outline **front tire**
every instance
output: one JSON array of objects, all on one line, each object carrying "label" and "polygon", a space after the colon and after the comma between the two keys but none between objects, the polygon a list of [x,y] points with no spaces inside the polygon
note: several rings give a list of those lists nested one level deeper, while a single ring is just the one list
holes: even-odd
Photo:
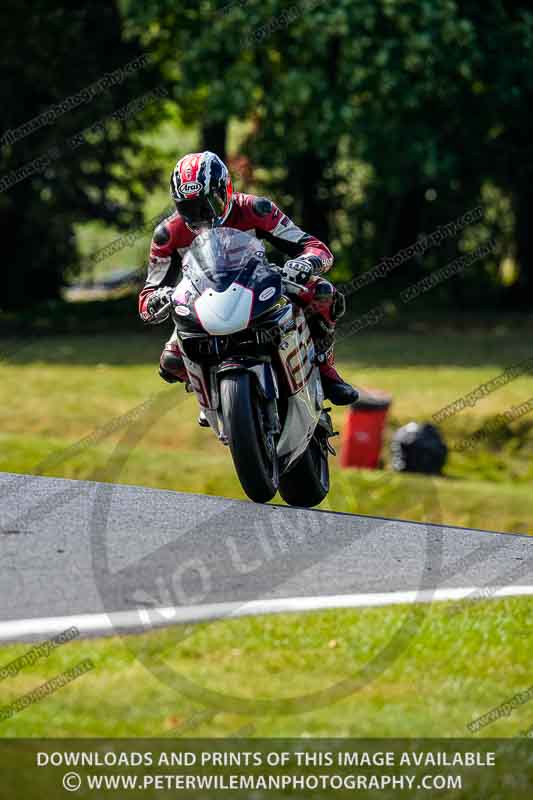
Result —
[{"label": "front tire", "polygon": [[243,372],[230,374],[222,377],[220,384],[221,407],[224,424],[224,429],[229,445],[238,478],[247,496],[256,503],[265,503],[272,499],[278,490],[277,461],[275,450],[269,454],[267,444],[260,420],[260,410],[254,402],[250,373]]},{"label": "front tire", "polygon": [[330,485],[328,457],[314,436],[302,457],[296,464],[281,476],[279,490],[281,496],[290,506],[311,507],[318,505],[328,494]]}]

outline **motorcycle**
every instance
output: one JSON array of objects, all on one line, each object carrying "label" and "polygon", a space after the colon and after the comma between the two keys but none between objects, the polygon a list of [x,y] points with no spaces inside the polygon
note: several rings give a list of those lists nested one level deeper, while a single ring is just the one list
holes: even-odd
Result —
[{"label": "motorcycle", "polygon": [[[335,435],[328,409],[323,408],[324,395],[315,356],[315,348],[303,310],[287,296],[280,269],[268,261],[263,244],[254,235],[229,228],[214,228],[199,234],[183,259],[183,277],[172,294],[170,309],[188,378],[188,390],[195,393],[203,416],[220,441],[229,447],[237,475],[244,491],[251,500],[261,503],[271,500],[278,491],[288,505],[310,507],[319,504],[329,492],[329,453],[336,454],[328,439]],[[290,294],[303,288],[293,284]]]}]

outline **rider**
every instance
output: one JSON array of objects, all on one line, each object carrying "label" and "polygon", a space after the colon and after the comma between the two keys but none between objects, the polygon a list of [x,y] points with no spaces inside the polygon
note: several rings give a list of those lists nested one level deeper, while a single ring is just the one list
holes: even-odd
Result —
[{"label": "rider", "polygon": [[[282,277],[303,287],[291,299],[304,308],[315,344],[318,363],[325,395],[333,404],[343,405],[355,402],[358,392],[340,377],[335,368],[333,349],[336,320],[344,313],[344,298],[329,281],[321,276],[331,268],[334,259],[327,246],[302,230],[269,199],[233,191],[231,178],[225,163],[211,151],[185,155],[177,164],[171,176],[170,189],[178,211],[164,220],[155,228],[151,245],[147,280],[139,296],[139,313],[144,322],[157,324],[167,319],[168,315],[161,318],[156,315],[167,303],[177,282],[182,258],[200,231],[206,227],[225,226],[254,234],[270,243],[290,258],[283,267]],[[160,375],[166,382],[187,381],[187,376],[175,332],[163,349],[160,361]]]}]

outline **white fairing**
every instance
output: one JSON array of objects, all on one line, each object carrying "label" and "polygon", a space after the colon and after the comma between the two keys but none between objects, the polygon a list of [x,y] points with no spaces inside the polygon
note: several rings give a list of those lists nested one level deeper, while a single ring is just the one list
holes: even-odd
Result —
[{"label": "white fairing", "polygon": [[[320,418],[324,397],[319,371],[315,363],[315,349],[304,314],[299,308],[287,304],[285,313],[280,319],[280,326],[284,331],[278,352],[280,367],[285,378],[284,382],[288,389],[287,404],[287,414],[277,444],[277,455],[283,459],[284,471],[291,467],[303,453],[310,442]],[[207,289],[196,303],[196,311],[205,330],[212,335],[227,335],[247,328],[253,303],[253,291],[233,283],[226,292],[218,293]],[[192,361],[183,353],[182,357],[188,373],[189,382],[212,429],[219,438],[227,444],[220,412],[220,403],[217,378],[218,364],[208,368]],[[253,373],[258,386],[267,389],[267,371],[273,370],[275,394],[279,397],[278,377],[277,370],[269,364],[259,364],[246,367],[247,372]]]},{"label": "white fairing", "polygon": [[318,368],[314,365],[315,357],[315,349],[303,311],[290,308],[296,326],[287,333],[280,349],[279,354],[290,388],[287,415],[277,447],[278,455],[288,458],[287,464],[289,466],[304,452],[314,432],[320,416],[324,397]]},{"label": "white fairing", "polygon": [[211,289],[206,290],[195,303],[195,309],[199,320],[206,332],[213,335],[228,335],[246,329],[248,326],[251,315],[254,297],[253,291],[238,284],[233,283],[223,292],[216,292]]},{"label": "white fairing", "polygon": [[289,456],[288,465],[294,462],[297,457],[303,453],[313,435],[320,416],[323,398],[323,394],[318,370],[315,366],[307,383],[299,392],[288,399],[288,409],[285,424],[277,448],[278,456]]}]

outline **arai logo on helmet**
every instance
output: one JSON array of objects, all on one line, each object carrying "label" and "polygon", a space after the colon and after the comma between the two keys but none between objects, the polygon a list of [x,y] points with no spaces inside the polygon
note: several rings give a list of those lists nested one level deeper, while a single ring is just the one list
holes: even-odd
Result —
[{"label": "arai logo on helmet", "polygon": [[191,313],[189,308],[187,306],[181,305],[177,305],[174,312],[180,316],[187,316]]},{"label": "arai logo on helmet", "polygon": [[276,291],[276,287],[268,287],[262,291],[259,296],[259,301],[265,301],[269,299],[274,295]]},{"label": "arai logo on helmet", "polygon": [[179,186],[179,191],[181,195],[189,195],[198,193],[202,189],[202,185],[197,181],[190,181],[183,184]]}]

